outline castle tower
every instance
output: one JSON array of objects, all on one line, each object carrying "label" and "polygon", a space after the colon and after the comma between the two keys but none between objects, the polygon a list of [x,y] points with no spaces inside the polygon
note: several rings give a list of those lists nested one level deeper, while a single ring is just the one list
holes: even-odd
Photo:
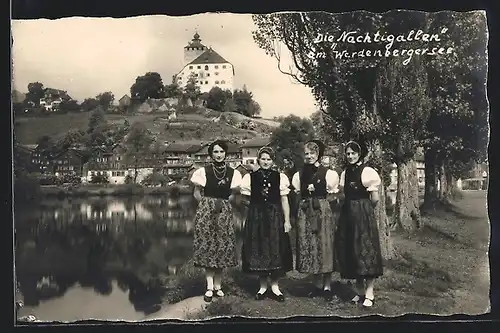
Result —
[{"label": "castle tower", "polygon": [[193,37],[193,39],[189,42],[187,46],[184,47],[184,64],[188,64],[189,63],[198,57],[204,52],[207,50],[207,47],[202,44],[201,41],[199,34],[196,32]]}]

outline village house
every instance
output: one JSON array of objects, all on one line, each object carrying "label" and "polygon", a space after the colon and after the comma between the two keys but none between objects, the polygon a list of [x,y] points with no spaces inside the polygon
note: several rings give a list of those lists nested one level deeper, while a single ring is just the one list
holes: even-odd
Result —
[{"label": "village house", "polygon": [[41,145],[30,145],[28,149],[31,151],[31,162],[33,166],[33,171],[38,172],[42,174],[52,174],[53,170],[53,166],[52,161],[54,152],[50,149]]},{"label": "village house", "polygon": [[203,144],[184,143],[180,143],[174,142],[167,145],[163,151],[163,159],[166,164],[183,164],[187,163],[195,158],[196,153],[203,148]]},{"label": "village house", "polygon": [[128,173],[128,169],[124,160],[124,148],[121,144],[117,144],[111,147],[97,147],[93,149],[92,157],[86,164],[83,169],[83,173],[82,182],[91,182],[92,178],[97,175],[106,175],[110,184],[123,184]]},{"label": "village house", "polygon": [[53,171],[56,176],[61,177],[66,175],[70,175],[82,177],[83,175],[83,156],[82,152],[74,148],[70,148],[65,150],[54,156],[52,161],[53,167]]},{"label": "village house", "polygon": [[34,151],[38,145],[26,145],[16,144],[14,147],[14,160],[16,164],[14,166],[16,170],[24,170],[27,172],[39,172],[39,167],[34,164]]},{"label": "village house", "polygon": [[265,146],[267,146],[271,144],[270,138],[254,138],[244,143],[241,147],[241,154],[242,164],[247,165],[257,165],[257,154],[259,149]]},{"label": "village house", "polygon": [[[226,162],[233,168],[235,168],[242,163],[242,154],[241,150],[240,145],[229,143],[228,146],[228,151],[226,155]],[[195,158],[197,165],[203,165],[211,161],[210,157],[208,153],[208,145],[207,145],[195,154]]]},{"label": "village house", "polygon": [[130,106],[131,102],[131,98],[126,94],[118,100],[118,103],[119,107],[124,108],[126,108]]},{"label": "village house", "polygon": [[44,92],[44,96],[40,99],[40,106],[44,107],[47,110],[57,110],[62,102],[72,100],[72,98],[68,95],[66,91],[57,89],[50,88],[46,88]]},{"label": "village house", "polygon": [[190,143],[174,143],[167,144],[167,146],[164,150],[162,155],[164,174],[169,175],[178,175],[187,176],[192,165],[195,159],[195,155],[199,150],[203,148],[203,143],[196,144]]}]

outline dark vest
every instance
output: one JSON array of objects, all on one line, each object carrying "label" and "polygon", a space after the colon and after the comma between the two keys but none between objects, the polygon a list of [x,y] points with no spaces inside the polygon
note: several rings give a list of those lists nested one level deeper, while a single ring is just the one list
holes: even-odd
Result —
[{"label": "dark vest", "polygon": [[206,184],[204,188],[204,196],[208,197],[224,199],[228,199],[232,192],[230,188],[234,172],[234,169],[226,165],[227,170],[225,176],[222,180],[217,179],[214,173],[212,165],[204,166],[206,177]]},{"label": "dark vest", "polygon": [[346,200],[355,200],[368,199],[370,196],[370,194],[362,183],[361,176],[366,165],[362,164],[357,166],[352,167],[348,167],[345,171],[345,175],[344,192]]},{"label": "dark vest", "polygon": [[[303,172],[300,173],[300,196],[303,198],[315,197],[320,198],[324,198],[327,196],[326,183],[326,174],[329,169],[323,166],[319,166],[315,174],[311,180],[307,181],[303,175]],[[308,187],[309,184],[313,184],[315,189],[313,192],[309,192]]]},{"label": "dark vest", "polygon": [[[265,203],[280,203],[281,199],[280,192],[280,173],[277,171],[269,170],[268,177],[264,177],[264,174],[260,170],[256,170],[250,174],[251,180],[251,190],[250,203],[260,204]],[[265,188],[268,188],[267,195],[263,193]]]}]

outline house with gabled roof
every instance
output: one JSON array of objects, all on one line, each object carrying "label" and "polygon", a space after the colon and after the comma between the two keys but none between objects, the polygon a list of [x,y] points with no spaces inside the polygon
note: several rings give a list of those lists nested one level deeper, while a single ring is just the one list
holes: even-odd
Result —
[{"label": "house with gabled roof", "polygon": [[194,78],[197,84],[200,88],[201,93],[208,93],[214,87],[218,87],[224,90],[228,89],[234,91],[234,79],[235,73],[234,66],[228,61],[213,49],[202,44],[199,33],[195,33],[192,40],[184,48],[184,60],[185,65],[175,77],[176,81],[180,87],[186,86],[190,78]]},{"label": "house with gabled roof", "polygon": [[[226,161],[231,167],[235,168],[242,163],[242,158],[241,147],[239,144],[229,143],[228,146],[228,150],[226,154]],[[198,164],[203,164],[210,163],[211,160],[209,156],[208,149],[208,145],[207,145],[200,150],[195,154],[195,159]]]},{"label": "house with gabled roof", "polygon": [[257,164],[257,156],[259,149],[265,146],[269,146],[271,143],[271,139],[268,137],[259,137],[247,141],[241,145],[242,157],[242,163],[246,165],[253,165]]}]

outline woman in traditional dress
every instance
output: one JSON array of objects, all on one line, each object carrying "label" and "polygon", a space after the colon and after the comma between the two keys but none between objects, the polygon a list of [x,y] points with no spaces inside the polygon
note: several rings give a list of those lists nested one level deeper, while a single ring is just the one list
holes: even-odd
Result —
[{"label": "woman in traditional dress", "polygon": [[339,178],[338,173],[321,165],[321,160],[325,148],[322,142],[317,139],[306,143],[304,149],[305,164],[302,169],[293,175],[292,184],[299,197],[299,205],[297,213],[297,227],[296,268],[300,273],[314,274],[317,291],[313,294],[322,293],[327,300],[331,299],[331,275],[335,269],[334,236],[336,221],[330,202],[335,200],[338,190]]},{"label": "woman in traditional dress", "polygon": [[242,270],[247,273],[257,274],[260,278],[260,288],[255,297],[258,301],[264,299],[270,281],[271,289],[269,296],[281,302],[285,300],[278,284],[278,279],[293,269],[293,260],[288,233],[291,229],[290,218],[290,210],[288,198],[290,184],[287,176],[281,172],[271,169],[275,155],[272,149],[268,147],[262,147],[258,153],[258,160],[259,169],[251,173],[244,175],[241,184],[240,191],[249,207],[243,233],[242,260]]},{"label": "woman in traditional dress", "polygon": [[239,186],[241,182],[241,174],[225,163],[228,146],[225,141],[217,140],[209,145],[208,153],[212,160],[211,164],[196,170],[191,177],[191,182],[195,185],[194,196],[199,203],[195,215],[193,248],[194,246],[194,265],[205,269],[207,288],[204,298],[206,302],[211,302],[215,290],[215,296],[222,297],[224,293],[221,286],[222,269],[237,266],[235,230],[233,219],[232,201],[235,193],[239,192]]},{"label": "woman in traditional dress", "polygon": [[374,210],[379,200],[378,189],[381,183],[380,175],[372,168],[366,165],[363,161],[367,152],[356,142],[350,140],[345,147],[345,153],[348,164],[347,168],[341,173],[340,186],[345,195],[338,226],[336,237],[338,268],[342,278],[356,280],[356,296],[351,300],[355,303],[363,301],[363,306],[372,307],[374,300],[374,280],[383,274],[383,266],[379,232]]}]

